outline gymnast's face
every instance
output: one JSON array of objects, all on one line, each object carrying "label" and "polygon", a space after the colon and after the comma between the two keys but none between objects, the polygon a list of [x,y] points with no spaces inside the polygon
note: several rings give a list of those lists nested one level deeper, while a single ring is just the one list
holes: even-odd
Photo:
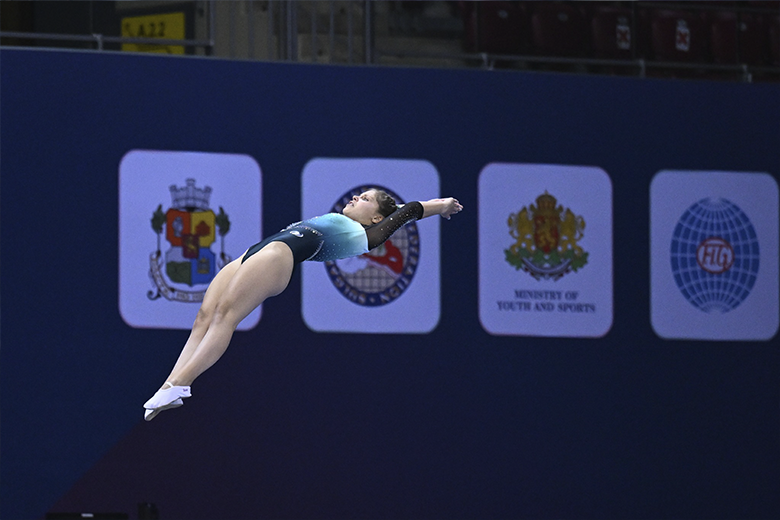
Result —
[{"label": "gymnast's face", "polygon": [[380,222],[383,218],[379,211],[379,205],[376,199],[376,195],[375,190],[369,190],[355,196],[347,203],[342,211],[344,215],[366,226]]}]

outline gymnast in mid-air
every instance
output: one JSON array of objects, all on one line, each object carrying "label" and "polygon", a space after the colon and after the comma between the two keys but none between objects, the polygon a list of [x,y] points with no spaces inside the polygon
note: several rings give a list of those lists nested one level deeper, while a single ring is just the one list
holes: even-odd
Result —
[{"label": "gymnast in mid-air", "polygon": [[340,213],[330,213],[296,223],[250,247],[242,257],[231,262],[221,269],[208,287],[189,336],[177,361],[162,387],[144,404],[145,420],[149,421],[162,411],[181,406],[184,398],[191,397],[191,385],[195,379],[214,364],[225,352],[237,326],[249,313],[270,297],[278,295],[287,287],[296,265],[304,261],[330,261],[362,255],[384,243],[391,235],[406,223],[438,214],[447,219],[464,209],[455,198],[435,199],[398,205],[390,195],[380,189],[370,189],[351,199]]}]

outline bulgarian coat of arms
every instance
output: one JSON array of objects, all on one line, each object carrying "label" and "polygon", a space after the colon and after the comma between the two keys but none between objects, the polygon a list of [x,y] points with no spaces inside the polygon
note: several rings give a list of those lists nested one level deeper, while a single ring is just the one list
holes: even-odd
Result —
[{"label": "bulgarian coat of arms", "polygon": [[[221,206],[217,215],[209,206],[212,187],[197,188],[195,179],[186,179],[186,186],[180,187],[173,185],[169,187],[172,200],[172,205],[164,214],[161,203],[153,214],[151,221],[152,228],[157,235],[157,249],[150,254],[150,275],[154,288],[147,293],[149,299],[155,300],[161,297],[174,301],[185,302],[201,302],[207,287],[219,270],[232,260],[224,251],[224,236],[229,232],[230,221]],[[211,245],[216,241],[217,233],[220,237],[221,250],[218,257],[211,249]],[[163,233],[170,247],[163,255],[161,248],[161,240]]]},{"label": "bulgarian coat of arms", "polygon": [[516,242],[504,251],[507,262],[518,270],[522,269],[536,279],[559,279],[569,272],[576,271],[587,263],[588,255],[577,242],[582,239],[585,222],[581,216],[577,216],[569,209],[557,204],[557,199],[545,191],[530,207],[524,207],[517,213],[511,213],[508,219],[509,232]]}]

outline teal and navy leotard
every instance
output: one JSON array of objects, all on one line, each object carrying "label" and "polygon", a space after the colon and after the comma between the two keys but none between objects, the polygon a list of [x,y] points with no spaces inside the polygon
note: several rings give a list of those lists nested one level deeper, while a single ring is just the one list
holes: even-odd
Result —
[{"label": "teal and navy leotard", "polygon": [[242,262],[271,242],[282,241],[290,247],[296,264],[307,260],[318,261],[328,261],[358,256],[382,244],[396,231],[406,223],[423,217],[422,203],[414,201],[406,204],[378,223],[367,227],[340,213],[330,213],[293,224],[249,248],[244,257]]}]

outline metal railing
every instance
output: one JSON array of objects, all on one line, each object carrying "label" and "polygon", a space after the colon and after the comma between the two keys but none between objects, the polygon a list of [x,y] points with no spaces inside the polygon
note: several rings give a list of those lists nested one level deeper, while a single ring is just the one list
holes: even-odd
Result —
[{"label": "metal railing", "polygon": [[[375,18],[377,2],[370,0],[312,1],[284,0],[270,0],[264,3],[207,0],[202,3],[207,6],[206,39],[171,39],[113,36],[101,34],[82,35],[2,31],[0,37],[21,40],[74,42],[92,44],[97,51],[106,50],[106,44],[131,44],[147,46],[181,46],[194,49],[203,49],[205,54],[231,58],[241,57],[274,61],[303,61],[336,63],[339,59],[348,64],[384,65],[388,59],[407,60],[412,66],[415,60],[439,61],[450,66],[476,67],[488,70],[499,68],[530,69],[548,67],[567,67],[570,72],[597,72],[605,68],[625,74],[643,77],[658,71],[702,71],[726,75],[749,83],[757,73],[780,79],[780,67],[748,65],[743,63],[725,64],[650,61],[640,57],[629,59],[600,59],[581,57],[573,58],[531,55],[516,55],[479,52],[442,52],[415,49],[395,50],[383,47],[387,39],[377,44]],[[216,32],[227,29],[227,44],[218,50]],[[246,32],[239,31],[237,10],[244,7]],[[257,8],[265,15],[265,27],[254,23]],[[223,9],[220,20],[224,25],[217,27],[217,8]],[[265,54],[261,51],[263,33],[265,37]],[[319,52],[326,53],[326,59],[320,60]]]},{"label": "metal railing", "polygon": [[207,28],[207,39],[203,40],[195,39],[174,39],[112,36],[96,33],[85,35],[80,35],[53,33],[25,32],[11,31],[0,31],[0,38],[10,38],[22,40],[47,41],[74,42],[94,44],[96,50],[101,51],[105,50],[105,44],[128,44],[158,46],[180,46],[194,48],[203,48],[206,55],[213,55],[215,46],[214,34],[215,20],[215,0],[207,0],[208,9]]},{"label": "metal railing", "polygon": [[[305,35],[310,41],[309,61],[316,61],[320,47],[319,37],[321,28],[318,21],[318,7],[327,3],[322,1],[300,2],[296,0],[268,1],[267,40],[266,58],[270,60],[277,59],[289,61],[307,61],[300,51],[299,42],[301,15],[308,15],[309,32]],[[344,15],[346,26],[344,37],[346,57],[345,62],[349,64],[358,63],[373,64],[374,24],[373,16],[374,10],[374,0],[363,0],[340,2],[329,0],[327,4],[327,30],[322,32],[327,34],[327,55],[331,58],[336,55],[337,39],[337,5],[344,6]],[[356,39],[359,35],[362,39],[362,55],[359,59]],[[254,41],[254,29],[250,26],[248,30],[248,40]],[[308,3],[308,13],[297,7],[303,7],[304,3]],[[362,21],[362,28],[356,27],[358,21]],[[274,41],[278,44],[274,53]],[[231,12],[235,7],[231,5]]]},{"label": "metal railing", "polygon": [[500,63],[509,63],[511,68],[524,69],[534,65],[559,65],[568,66],[570,71],[576,72],[578,66],[589,72],[603,68],[616,68],[631,71],[633,75],[644,78],[648,76],[648,71],[678,70],[724,73],[739,76],[743,82],[752,82],[753,75],[759,73],[776,74],[780,80],[780,67],[758,66],[743,64],[726,65],[722,64],[687,62],[653,61],[641,58],[633,59],[572,58],[547,56],[499,54],[482,52],[478,53],[441,53],[435,54],[422,52],[400,51],[386,52],[376,48],[374,52],[380,61],[382,57],[424,59],[436,58],[445,61],[459,60],[468,63],[472,63],[483,70],[495,70]]},{"label": "metal railing", "polygon": [[50,33],[33,33],[4,31],[0,33],[0,37],[21,39],[51,41],[66,41],[88,43],[95,44],[96,50],[100,51],[104,50],[105,43],[131,44],[157,46],[169,46],[200,47],[207,49],[207,53],[213,51],[214,44],[213,40],[186,40],[173,39],[108,36],[100,34],[84,35],[74,35]]}]

